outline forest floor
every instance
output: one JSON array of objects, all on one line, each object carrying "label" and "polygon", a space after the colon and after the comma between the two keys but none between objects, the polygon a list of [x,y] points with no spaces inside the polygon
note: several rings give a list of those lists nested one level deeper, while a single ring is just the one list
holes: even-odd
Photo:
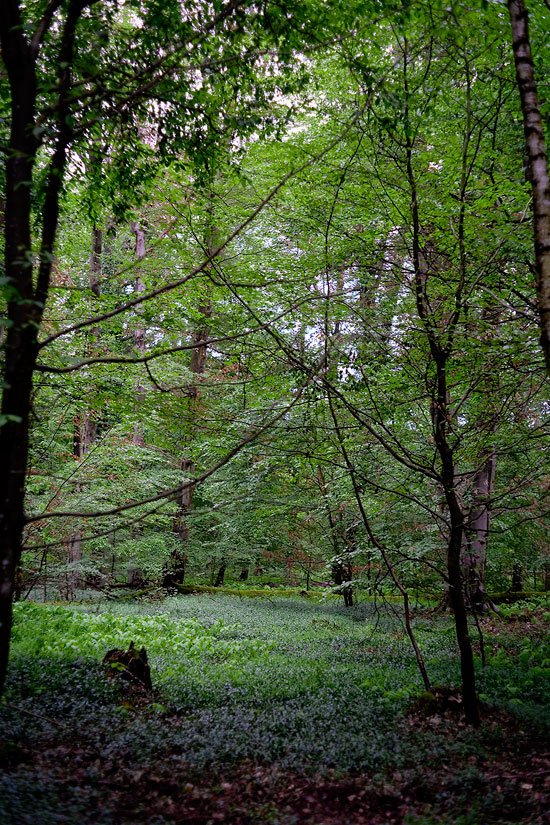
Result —
[{"label": "forest floor", "polygon": [[[399,618],[391,610],[364,603],[348,611],[337,605],[284,599],[251,600],[225,596],[186,596],[128,605],[61,606],[24,604],[17,608],[9,688],[0,709],[0,821],[9,825],[172,823],[269,823],[281,825],[379,825],[393,823],[407,825],[481,825],[495,823],[544,825],[550,821],[550,755],[548,751],[550,688],[547,611],[524,605],[483,621],[486,664],[478,673],[483,715],[482,727],[474,731],[463,722],[456,684],[459,679],[449,618],[418,615],[415,625],[434,683],[450,686],[431,697],[422,690]],[[130,641],[148,646],[154,689],[152,695],[105,673],[100,662],[108,647],[127,647]]]}]

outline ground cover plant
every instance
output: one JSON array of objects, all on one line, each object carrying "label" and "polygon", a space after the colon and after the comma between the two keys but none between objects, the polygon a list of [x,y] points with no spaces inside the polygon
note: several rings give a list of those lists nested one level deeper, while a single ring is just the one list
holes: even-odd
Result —
[{"label": "ground cover plant", "polygon": [[[1,710],[0,749],[0,818],[12,823],[223,822],[294,822],[543,823],[548,789],[544,742],[550,728],[550,672],[544,606],[507,607],[503,616],[484,620],[486,665],[479,674],[486,722],[475,732],[461,719],[458,672],[450,617],[427,613],[416,616],[417,632],[432,679],[450,690],[429,695],[424,690],[396,607],[365,601],[349,609],[336,602],[201,594],[118,604],[99,602],[83,605],[21,603],[15,612],[13,668]],[[152,696],[107,674],[100,664],[107,649],[133,643],[147,647],[154,689]]]}]

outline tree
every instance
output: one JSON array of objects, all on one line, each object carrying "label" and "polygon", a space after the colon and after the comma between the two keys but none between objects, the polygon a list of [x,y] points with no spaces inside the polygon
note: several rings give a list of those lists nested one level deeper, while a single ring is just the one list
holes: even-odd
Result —
[{"label": "tree", "polygon": [[531,184],[532,194],[533,225],[538,304],[541,334],[540,340],[546,362],[547,370],[550,371],[550,179],[543,121],[538,97],[528,24],[528,12],[523,0],[509,0],[508,5],[512,34],[512,40],[517,82],[522,111],[527,159],[527,177]]}]

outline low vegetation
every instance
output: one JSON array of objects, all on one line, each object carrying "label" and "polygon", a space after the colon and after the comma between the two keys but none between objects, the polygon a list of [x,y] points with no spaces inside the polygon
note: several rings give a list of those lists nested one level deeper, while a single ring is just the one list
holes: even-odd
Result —
[{"label": "low vegetation", "polygon": [[[448,616],[420,610],[416,617],[417,633],[433,683],[448,688],[425,693],[401,621],[391,606],[363,602],[348,610],[336,602],[271,597],[265,599],[205,594],[116,604],[61,605],[24,603],[16,605],[12,670],[2,708],[1,745],[0,820],[13,823],[247,822],[406,822],[415,823],[542,822],[545,760],[542,746],[550,722],[550,647],[545,632],[548,609],[539,601],[501,607],[500,615],[482,619],[486,665],[478,671],[485,722],[475,732],[462,721],[452,622]],[[131,642],[147,649],[153,685],[153,694],[107,675],[100,662],[108,649],[128,647]]]}]

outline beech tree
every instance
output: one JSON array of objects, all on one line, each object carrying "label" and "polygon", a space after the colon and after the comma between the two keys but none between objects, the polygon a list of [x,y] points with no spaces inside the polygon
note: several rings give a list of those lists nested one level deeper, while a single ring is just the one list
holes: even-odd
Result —
[{"label": "beech tree", "polygon": [[538,309],[541,332],[541,344],[544,354],[548,371],[550,371],[550,180],[546,142],[533,61],[528,22],[528,11],[523,0],[509,0],[508,4],[512,33],[512,40],[517,82],[522,111],[527,159],[527,177],[531,185],[536,278],[537,284]]}]

